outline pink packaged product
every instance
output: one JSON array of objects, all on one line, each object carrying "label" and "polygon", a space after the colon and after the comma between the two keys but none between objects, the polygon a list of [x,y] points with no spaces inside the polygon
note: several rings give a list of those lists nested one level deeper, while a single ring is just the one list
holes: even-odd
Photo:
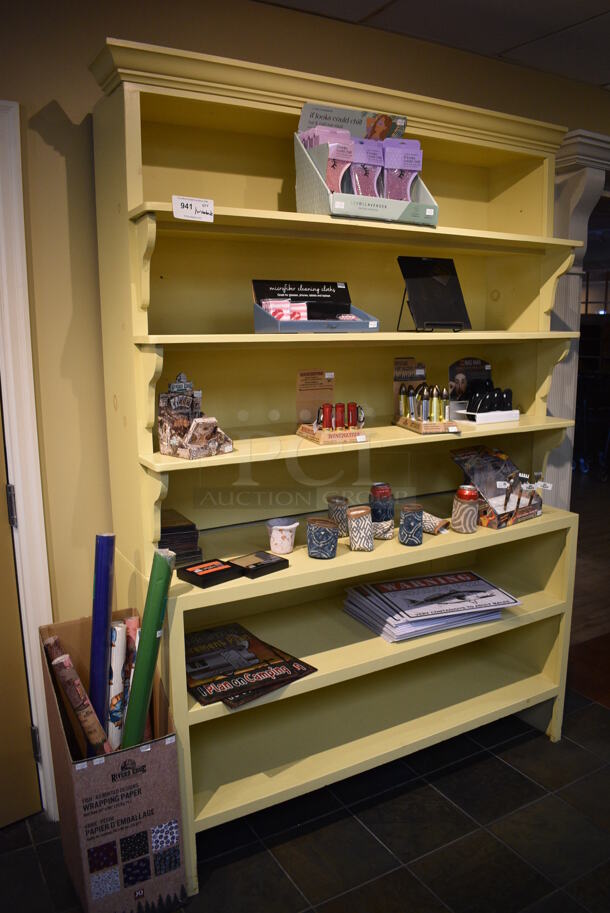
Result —
[{"label": "pink packaged product", "polygon": [[308,318],[307,301],[301,301],[299,302],[291,302],[290,309],[290,320],[307,320]]},{"label": "pink packaged product", "polygon": [[291,310],[292,306],[290,299],[264,299],[259,303],[263,309],[274,317],[279,320],[291,320]]},{"label": "pink packaged product", "polygon": [[422,155],[420,143],[416,140],[407,140],[389,139],[383,141],[384,167],[384,194],[385,198],[407,201],[411,201],[411,188],[416,177],[422,166]]},{"label": "pink packaged product", "polygon": [[326,184],[331,192],[341,192],[342,188],[342,180],[349,168],[352,161],[353,156],[354,142],[329,143],[329,154],[326,172]]},{"label": "pink packaged product", "polygon": [[374,140],[357,140],[353,141],[353,159],[350,167],[351,187],[352,194],[367,196],[379,197],[379,191],[380,177],[384,164],[382,144]]},{"label": "pink packaged product", "polygon": [[274,317],[279,320],[308,320],[307,302],[294,302],[288,299],[262,299],[260,304],[263,309]]}]

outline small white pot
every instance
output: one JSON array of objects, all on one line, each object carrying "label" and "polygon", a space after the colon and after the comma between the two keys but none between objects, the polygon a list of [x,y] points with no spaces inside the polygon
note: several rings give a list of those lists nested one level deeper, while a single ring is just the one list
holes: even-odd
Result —
[{"label": "small white pot", "polygon": [[283,555],[293,552],[296,530],[299,525],[299,521],[292,521],[288,518],[280,518],[278,519],[268,520],[266,525],[269,533],[270,551],[278,555]]}]

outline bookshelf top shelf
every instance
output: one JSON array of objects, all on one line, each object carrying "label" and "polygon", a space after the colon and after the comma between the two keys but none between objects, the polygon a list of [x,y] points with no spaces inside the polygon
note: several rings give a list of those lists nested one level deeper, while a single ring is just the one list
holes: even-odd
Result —
[{"label": "bookshelf top shelf", "polygon": [[213,223],[175,219],[170,202],[145,202],[129,211],[130,220],[136,221],[146,215],[154,216],[159,230],[202,236],[212,232],[230,234],[306,239],[367,242],[381,244],[401,244],[408,242],[411,250],[460,251],[481,254],[516,254],[531,253],[543,255],[548,251],[565,251],[566,255],[574,248],[582,246],[581,241],[492,231],[440,226],[435,229],[412,225],[357,219],[348,219],[316,214],[216,206]]}]

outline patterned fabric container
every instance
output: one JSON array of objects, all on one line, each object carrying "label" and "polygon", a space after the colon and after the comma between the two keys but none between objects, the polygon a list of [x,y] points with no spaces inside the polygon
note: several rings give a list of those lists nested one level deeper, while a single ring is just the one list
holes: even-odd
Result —
[{"label": "patterned fabric container", "polygon": [[325,518],[319,518],[316,517],[307,519],[307,541],[309,558],[330,559],[335,557],[336,555],[339,532],[337,524],[333,521]]},{"label": "patterned fabric container", "polygon": [[326,499],[328,504],[328,512],[329,518],[337,524],[339,532],[339,537],[345,537],[349,535],[347,519],[348,499],[340,495],[328,495]]},{"label": "patterned fabric container", "polygon": [[454,497],[451,521],[451,526],[454,531],[465,534],[470,534],[476,532],[478,521],[478,506],[479,499],[478,492],[475,486],[469,485],[463,485],[458,488]]},{"label": "patterned fabric container", "polygon": [[443,519],[424,511],[423,514],[423,531],[428,534],[437,535],[442,531],[449,528],[450,524],[450,519]]},{"label": "patterned fabric container", "polygon": [[371,508],[372,520],[375,523],[391,520],[394,521],[394,500],[391,487],[388,483],[380,482],[376,482],[371,487],[369,495],[369,504]]},{"label": "patterned fabric container", "polygon": [[394,519],[377,522],[373,521],[372,526],[374,539],[379,540],[389,540],[393,538],[394,530]]},{"label": "patterned fabric container", "polygon": [[417,546],[422,544],[423,540],[423,509],[421,505],[412,503],[403,505],[401,509],[399,532],[399,540],[402,545],[409,546]]},{"label": "patterned fabric container", "polygon": [[348,508],[347,515],[350,540],[350,549],[357,551],[373,551],[374,547],[373,532],[373,528],[371,516],[371,508],[365,505],[360,505]]}]

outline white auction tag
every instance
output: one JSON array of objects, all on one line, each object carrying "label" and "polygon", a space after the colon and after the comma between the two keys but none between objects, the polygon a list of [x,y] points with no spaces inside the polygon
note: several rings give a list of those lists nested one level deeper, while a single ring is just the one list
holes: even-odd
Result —
[{"label": "white auction tag", "polygon": [[336,210],[337,209],[345,209],[345,202],[343,201],[335,201],[334,205]]},{"label": "white auction tag", "polygon": [[357,435],[356,440],[358,443],[367,441],[366,440],[366,435],[362,434],[363,435]]},{"label": "white auction tag", "polygon": [[460,433],[458,426],[452,425],[447,428],[449,433]]},{"label": "white auction tag", "polygon": [[536,488],[540,490],[552,490],[553,486],[553,484],[548,482],[542,481],[541,481],[536,484]]},{"label": "white auction tag", "polygon": [[525,482],[521,484],[521,489],[524,491],[535,491],[538,486],[534,483],[525,483]]},{"label": "white auction tag", "polygon": [[433,216],[434,214],[434,209],[432,208],[426,208],[426,216]]},{"label": "white auction tag", "polygon": [[205,222],[214,222],[214,201],[207,199],[172,195],[172,207],[174,217],[180,219]]},{"label": "white auction tag", "polygon": [[369,321],[368,323],[369,329],[377,328],[378,324],[378,322],[376,321]]},{"label": "white auction tag", "polygon": [[499,489],[507,489],[510,487],[508,482],[504,481],[497,481],[495,486]]}]

